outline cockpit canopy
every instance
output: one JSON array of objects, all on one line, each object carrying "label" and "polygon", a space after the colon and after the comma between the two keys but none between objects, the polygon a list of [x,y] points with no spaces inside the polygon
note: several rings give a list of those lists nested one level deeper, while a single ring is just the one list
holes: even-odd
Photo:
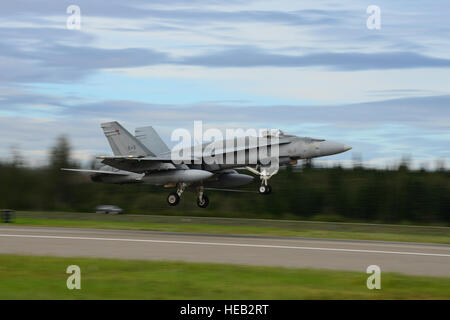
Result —
[{"label": "cockpit canopy", "polygon": [[279,137],[284,136],[284,132],[279,129],[267,129],[262,131],[262,137]]},{"label": "cockpit canopy", "polygon": [[317,139],[309,137],[305,137],[303,138],[306,143],[310,143],[321,142],[325,141],[325,139]]},{"label": "cockpit canopy", "polygon": [[262,131],[262,137],[275,137],[282,138],[291,137],[295,137],[294,135],[286,134],[281,130],[279,129],[268,129],[270,130],[266,130]]}]

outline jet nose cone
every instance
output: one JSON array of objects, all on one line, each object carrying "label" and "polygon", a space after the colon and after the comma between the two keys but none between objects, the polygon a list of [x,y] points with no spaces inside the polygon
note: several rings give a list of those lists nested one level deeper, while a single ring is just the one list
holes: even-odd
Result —
[{"label": "jet nose cone", "polygon": [[351,148],[351,147],[341,143],[330,141],[325,141],[320,144],[320,156],[323,156],[336,154],[345,152],[353,148]]}]

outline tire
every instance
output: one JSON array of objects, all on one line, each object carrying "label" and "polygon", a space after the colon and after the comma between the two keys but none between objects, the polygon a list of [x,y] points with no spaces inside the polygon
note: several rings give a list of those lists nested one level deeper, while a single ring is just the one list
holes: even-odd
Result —
[{"label": "tire", "polygon": [[177,193],[173,192],[175,193],[170,193],[167,198],[167,202],[170,206],[174,206],[178,205],[178,204],[180,200],[180,196]]},{"label": "tire", "polygon": [[258,190],[260,194],[266,195],[271,193],[272,191],[272,189],[270,185],[261,185]]},{"label": "tire", "polygon": [[262,185],[258,188],[260,189],[258,190],[260,194],[266,194],[267,190],[267,186],[266,185]]},{"label": "tire", "polygon": [[203,195],[202,200],[204,201],[200,201],[199,197],[198,199],[197,197],[197,203],[198,207],[202,208],[206,208],[209,204],[209,198],[205,195]]}]

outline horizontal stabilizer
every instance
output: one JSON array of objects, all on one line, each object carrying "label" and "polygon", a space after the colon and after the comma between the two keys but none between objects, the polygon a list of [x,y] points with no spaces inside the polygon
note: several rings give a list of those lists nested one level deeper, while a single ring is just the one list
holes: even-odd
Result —
[{"label": "horizontal stabilizer", "polygon": [[78,169],[71,169],[64,168],[60,169],[63,171],[67,171],[83,173],[99,174],[118,175],[123,176],[127,176],[128,174],[129,173],[120,172],[108,171],[100,170],[96,170]]},{"label": "horizontal stabilizer", "polygon": [[[143,157],[123,156],[98,156],[95,158],[104,160],[123,161],[128,161],[143,162],[147,161],[152,162],[172,162],[172,158],[170,156],[156,157]],[[177,161],[194,161],[198,158],[187,158],[185,159],[177,159]]]}]

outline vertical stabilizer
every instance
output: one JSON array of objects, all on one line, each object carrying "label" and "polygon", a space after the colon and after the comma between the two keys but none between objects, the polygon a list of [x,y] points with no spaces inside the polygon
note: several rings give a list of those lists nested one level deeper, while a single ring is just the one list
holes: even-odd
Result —
[{"label": "vertical stabilizer", "polygon": [[117,122],[110,122],[101,124],[101,126],[115,156],[156,156],[147,148],[137,139],[133,136],[124,128]]},{"label": "vertical stabilizer", "polygon": [[137,128],[135,131],[136,138],[149,150],[156,155],[159,155],[165,153],[170,152],[170,150],[157,133],[152,126]]}]

